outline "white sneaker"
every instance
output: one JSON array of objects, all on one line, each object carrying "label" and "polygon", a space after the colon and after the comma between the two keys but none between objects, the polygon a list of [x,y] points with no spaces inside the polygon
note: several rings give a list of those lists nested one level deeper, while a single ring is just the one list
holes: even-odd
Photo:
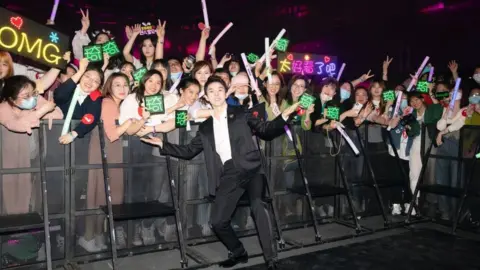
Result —
[{"label": "white sneaker", "polygon": [[152,224],[149,228],[142,227],[141,232],[141,236],[144,245],[153,245],[155,242],[154,228],[154,224]]},{"label": "white sneaker", "polygon": [[43,243],[41,247],[38,251],[37,254],[37,259],[35,260],[40,261],[45,261],[46,257],[45,243],[44,245]]},{"label": "white sneaker", "polygon": [[[410,208],[410,204],[409,203],[405,203],[404,205],[405,213],[408,214],[408,209]],[[410,215],[415,216],[416,214],[415,208],[414,207],[412,210],[412,214]]]},{"label": "white sneaker", "polygon": [[322,218],[326,217],[327,215],[323,207],[323,205],[319,206],[317,208],[318,215]]},{"label": "white sneaker", "polygon": [[400,204],[393,204],[393,206],[391,214],[395,216],[398,215],[402,214],[401,213],[401,208]]},{"label": "white sneaker", "polygon": [[250,216],[248,216],[245,228],[248,229],[253,229],[255,226],[255,224],[252,217]]},{"label": "white sneaker", "polygon": [[123,227],[120,226],[115,228],[115,235],[117,247],[117,249],[122,249],[126,247],[126,235]]},{"label": "white sneaker", "polygon": [[166,242],[171,242],[176,241],[176,229],[175,225],[171,225],[167,224],[166,226],[165,224],[165,229],[164,238]]},{"label": "white sneaker", "polygon": [[79,237],[78,244],[88,252],[92,253],[96,252],[100,252],[101,250],[95,243],[95,239],[92,239],[88,241],[82,236],[83,237]]},{"label": "white sneaker", "polygon": [[202,227],[202,235],[204,236],[208,236],[212,235],[212,232],[210,227],[209,224],[203,224]]},{"label": "white sneaker", "polygon": [[329,204],[327,209],[329,210],[327,212],[329,217],[333,217],[334,215],[334,207],[330,205]]},{"label": "white sneaker", "polygon": [[140,224],[139,223],[135,224],[134,235],[134,236],[132,244],[135,246],[140,246],[144,243],[142,243],[141,234],[140,236],[141,232]]},{"label": "white sneaker", "polygon": [[95,245],[101,250],[106,250],[108,248],[105,243],[106,243],[105,238],[106,237],[102,234],[98,235],[95,235]]},{"label": "white sneaker", "polygon": [[57,246],[58,250],[62,253],[64,253],[65,238],[59,234],[57,234],[56,237]]}]

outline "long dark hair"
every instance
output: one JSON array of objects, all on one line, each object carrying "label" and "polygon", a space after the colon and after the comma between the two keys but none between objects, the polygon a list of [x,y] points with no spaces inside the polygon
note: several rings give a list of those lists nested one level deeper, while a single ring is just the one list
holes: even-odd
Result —
[{"label": "long dark hair", "polygon": [[[157,75],[160,77],[161,81],[161,85],[163,85],[163,81],[164,79],[162,75],[159,71],[155,70],[150,70],[146,72],[140,81],[139,85],[134,91],[136,95],[136,98],[139,104],[140,107],[145,97],[145,84],[153,75]],[[162,90],[161,88],[160,91]]]},{"label": "long dark hair", "polygon": [[[277,71],[272,71],[271,74],[273,76],[277,76],[279,79],[281,84],[279,90],[276,95],[276,102],[278,106],[280,106],[282,102],[286,97],[287,95],[287,91],[288,91],[285,86],[285,81],[283,75]],[[261,88],[263,96],[269,105],[271,104],[270,96],[266,87],[259,85],[259,88]],[[266,84],[269,81],[265,81]]]},{"label": "long dark hair", "polygon": [[[369,94],[370,92],[370,96],[371,100],[368,101],[371,101],[373,104],[373,97],[371,94],[371,89],[373,88],[374,84],[379,84],[379,86],[383,89],[382,92],[382,93],[387,90],[386,87],[385,82],[380,80],[374,80],[370,85],[368,89]],[[382,96],[380,96],[380,103],[379,105],[380,115],[384,113],[386,105],[386,102],[384,101]]]},{"label": "long dark hair", "polygon": [[[147,63],[146,62],[147,60],[143,53],[142,49],[143,45],[146,40],[150,40],[152,43],[154,48],[156,48],[157,42],[157,38],[153,36],[148,36],[144,38],[143,38],[140,43],[140,62],[144,65],[142,66],[147,67]],[[155,55],[154,58],[155,60]],[[163,86],[163,83],[162,84]]]},{"label": "long dark hair", "polygon": [[0,102],[7,102],[11,105],[13,105],[13,100],[17,100],[19,92],[28,85],[31,85],[35,90],[36,86],[36,83],[28,78],[28,77],[21,75],[15,75],[13,76],[5,79],[4,82],[4,86],[1,93],[0,98]]},{"label": "long dark hair", "polygon": [[164,67],[167,71],[167,78],[163,78],[163,79],[165,82],[165,86],[166,90],[169,90],[173,84],[173,82],[171,79],[171,72],[170,67],[167,60],[163,59],[155,59],[152,64],[151,69],[155,69],[155,67],[160,66]]}]

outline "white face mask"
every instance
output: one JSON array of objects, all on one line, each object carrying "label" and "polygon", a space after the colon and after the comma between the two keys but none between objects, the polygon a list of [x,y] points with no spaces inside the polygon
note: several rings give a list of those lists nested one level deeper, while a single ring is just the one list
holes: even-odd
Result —
[{"label": "white face mask", "polygon": [[237,72],[230,72],[230,75],[233,77],[237,75],[239,73]]},{"label": "white face mask", "polygon": [[325,102],[332,100],[332,97],[323,93],[321,95],[321,99],[324,103]]},{"label": "white face mask", "polygon": [[235,98],[236,96],[239,100],[243,100],[247,98],[248,96],[248,94],[235,94]]},{"label": "white face mask", "polygon": [[456,101],[458,101],[462,99],[462,92],[457,92],[456,99]]},{"label": "white face mask", "polygon": [[473,75],[473,79],[479,84],[480,84],[480,73],[477,73]]}]

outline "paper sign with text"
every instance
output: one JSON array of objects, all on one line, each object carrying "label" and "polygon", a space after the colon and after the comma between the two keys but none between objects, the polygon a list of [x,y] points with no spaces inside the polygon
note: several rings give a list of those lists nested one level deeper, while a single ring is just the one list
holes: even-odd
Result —
[{"label": "paper sign with text", "polygon": [[68,64],[63,59],[64,53],[69,50],[69,37],[55,30],[33,21],[25,17],[0,7],[0,50],[8,51],[14,54],[20,55],[51,67],[62,69]]},{"label": "paper sign with text", "polygon": [[155,94],[157,95],[145,96],[145,102],[144,102],[146,110],[152,114],[161,114],[165,113],[164,100],[164,96],[161,94]]}]

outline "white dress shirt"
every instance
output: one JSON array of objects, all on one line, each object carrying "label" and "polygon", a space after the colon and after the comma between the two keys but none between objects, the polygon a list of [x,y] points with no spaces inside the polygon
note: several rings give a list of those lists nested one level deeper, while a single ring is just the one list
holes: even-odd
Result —
[{"label": "white dress shirt", "polygon": [[227,115],[227,109],[221,114],[219,119],[213,116],[213,124],[214,138],[216,151],[219,156],[223,164],[228,160],[232,159],[230,139],[229,136],[228,122]]}]

